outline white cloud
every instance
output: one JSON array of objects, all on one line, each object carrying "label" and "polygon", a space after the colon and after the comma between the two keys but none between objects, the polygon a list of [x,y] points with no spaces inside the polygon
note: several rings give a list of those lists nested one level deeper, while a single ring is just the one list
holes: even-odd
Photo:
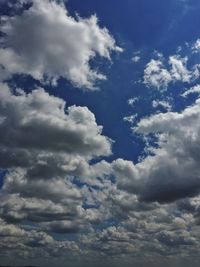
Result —
[{"label": "white cloud", "polygon": [[[49,94],[40,88],[28,93],[18,90],[14,94],[6,84],[0,84],[0,168],[7,170],[0,194],[0,257],[6,257],[16,262],[16,258],[33,259],[44,258],[49,260],[57,258],[65,263],[77,259],[81,261],[91,259],[92,263],[107,258],[112,262],[124,263],[124,259],[132,265],[135,258],[144,260],[145,256],[149,267],[149,262],[158,263],[159,256],[167,256],[173,260],[179,255],[199,255],[199,235],[198,223],[200,212],[200,197],[184,198],[200,194],[199,166],[200,152],[199,144],[200,140],[200,101],[180,112],[170,112],[171,106],[167,101],[155,100],[151,104],[156,108],[162,106],[169,112],[142,119],[135,128],[136,132],[144,136],[153,135],[157,143],[157,147],[147,147],[150,151],[148,156],[136,163],[122,159],[118,159],[110,163],[100,158],[111,155],[112,140],[103,135],[103,128],[97,124],[94,114],[86,107],[72,106],[67,108],[65,101]],[[78,18],[74,19],[67,14],[63,5],[52,2],[35,0],[33,6],[20,17],[6,18],[4,30],[8,31],[8,47],[1,50],[2,59],[7,69],[1,69],[4,80],[14,73],[23,73],[30,74],[41,81],[45,80],[45,76],[53,82],[61,76],[67,78],[78,87],[87,86],[93,90],[95,81],[104,77],[90,69],[89,60],[96,54],[109,59],[112,50],[119,50],[107,30],[99,28],[95,17],[87,19]],[[161,58],[150,62],[146,78],[151,80],[155,87],[162,88],[175,81],[190,82],[194,73],[186,68],[188,59],[172,56],[166,68]],[[15,37],[23,28],[31,39],[19,45]],[[199,87],[194,87],[185,92],[185,96],[195,92],[199,93]],[[74,241],[65,240],[68,233],[76,234]],[[127,104],[133,107],[138,98],[130,98]],[[124,117],[124,120],[133,123],[136,115]],[[53,233],[62,233],[61,240],[55,240]],[[37,26],[29,23],[38,16]],[[36,38],[40,37],[40,42],[36,43]],[[32,41],[34,50],[30,49]],[[49,31],[50,26],[54,31]],[[184,200],[177,201],[180,197]],[[32,30],[30,36],[28,30]],[[68,51],[64,51],[67,45]]]},{"label": "white cloud", "polygon": [[29,74],[38,80],[54,83],[62,76],[72,82],[76,87],[84,87],[90,89],[95,89],[95,80],[104,80],[106,77],[98,71],[91,68],[89,63],[91,59],[98,55],[110,60],[110,55],[112,51],[122,51],[122,49],[115,45],[115,41],[106,28],[99,28],[96,15],[86,19],[80,17],[74,18],[69,15],[63,4],[59,4],[55,1],[44,1],[34,0],[32,5],[29,9],[24,11],[21,15],[17,15],[13,17],[4,17],[1,31],[6,34],[3,44],[4,47],[0,49],[0,63],[5,69],[7,76],[11,74]]},{"label": "white cloud", "polygon": [[132,61],[135,63],[138,63],[140,61],[141,57],[138,55],[136,55],[132,57]]},{"label": "white cloud", "polygon": [[151,154],[140,162],[134,165],[132,162],[122,160],[118,160],[113,163],[114,172],[117,178],[119,188],[123,189],[138,195],[141,200],[150,201],[167,202],[174,201],[180,198],[189,197],[200,194],[200,181],[199,176],[200,170],[199,166],[200,156],[199,142],[200,142],[199,136],[200,129],[199,125],[200,115],[200,100],[198,99],[195,104],[187,108],[180,113],[174,112],[160,113],[141,120],[134,129],[138,133],[148,136],[153,134],[157,140],[157,147],[149,147]]},{"label": "white cloud", "polygon": [[182,94],[183,97],[187,97],[188,95],[196,93],[196,94],[200,94],[200,85],[196,85],[187,90]]},{"label": "white cloud", "polygon": [[163,88],[165,89],[167,86],[172,80],[172,78],[170,72],[166,69],[165,69],[163,64],[161,60],[156,60],[152,59],[146,66],[145,70],[144,71],[144,84],[146,84],[148,86],[154,87],[158,89]]},{"label": "white cloud", "polygon": [[127,102],[128,104],[129,105],[133,107],[135,103],[139,100],[137,97],[132,97],[134,98],[129,98]]},{"label": "white cloud", "polygon": [[137,116],[137,114],[133,114],[135,115],[125,116],[123,119],[125,122],[134,123],[135,120]]},{"label": "white cloud", "polygon": [[195,43],[193,44],[192,49],[194,53],[198,53],[200,50],[200,39],[197,39]]},{"label": "white cloud", "polygon": [[83,156],[87,158],[91,158],[96,156],[109,155],[111,152],[111,140],[101,134],[102,132],[102,126],[98,126],[96,123],[94,114],[85,107],[72,106],[65,110],[65,103],[62,99],[52,96],[51,96],[42,89],[38,89],[28,94],[22,93],[19,95],[13,95],[7,86],[2,85],[0,95],[0,113],[2,120],[0,126],[1,138],[0,145],[8,148],[17,149],[27,150],[27,152],[35,151],[39,151],[67,153],[75,156],[76,155]]},{"label": "white cloud", "polygon": [[139,51],[135,51],[133,54],[133,56],[131,60],[132,60],[132,62],[136,63],[140,62],[141,58],[141,51],[137,50]]},{"label": "white cloud", "polygon": [[174,83],[178,81],[185,83],[189,83],[198,78],[199,77],[198,66],[193,66],[192,70],[187,69],[187,64],[188,58],[186,57],[182,58],[178,55],[174,55],[169,57],[168,63],[165,65],[162,58],[155,60],[157,59],[152,59],[146,66],[144,72],[144,84],[145,84],[150,87],[154,87],[157,89],[166,90],[168,86],[170,83]]},{"label": "white cloud", "polygon": [[188,59],[187,57],[183,58],[181,58],[178,56],[170,56],[169,59],[169,64],[171,67],[170,72],[172,79],[172,81],[178,81],[187,82],[189,83],[191,81],[192,77],[192,73],[188,70],[186,66],[187,64]]},{"label": "white cloud", "polygon": [[168,111],[170,111],[172,108],[171,104],[167,101],[163,100],[154,100],[152,101],[152,105],[154,108],[158,108],[161,107],[167,110]]}]

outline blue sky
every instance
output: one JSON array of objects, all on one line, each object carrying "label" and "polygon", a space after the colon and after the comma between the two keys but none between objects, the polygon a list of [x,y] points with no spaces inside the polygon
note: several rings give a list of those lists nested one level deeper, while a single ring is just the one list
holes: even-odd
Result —
[{"label": "blue sky", "polygon": [[199,223],[200,189],[200,134],[200,83],[200,3],[196,0],[172,0],[168,1],[148,0],[105,1],[79,0],[58,1],[54,0],[23,0],[19,1],[0,1],[1,23],[0,63],[0,204],[0,264],[33,264],[37,266],[116,266],[181,266],[185,267],[198,266],[200,239]]}]

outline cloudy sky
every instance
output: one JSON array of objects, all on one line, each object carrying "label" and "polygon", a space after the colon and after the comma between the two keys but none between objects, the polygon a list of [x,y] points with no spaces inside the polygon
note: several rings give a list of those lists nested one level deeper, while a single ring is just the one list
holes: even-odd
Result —
[{"label": "cloudy sky", "polygon": [[1,25],[0,34],[0,264],[15,265],[30,265],[56,267],[100,267],[104,266],[117,267],[198,267],[200,258],[200,16],[200,4],[198,0],[118,0],[67,0],[0,0]]}]

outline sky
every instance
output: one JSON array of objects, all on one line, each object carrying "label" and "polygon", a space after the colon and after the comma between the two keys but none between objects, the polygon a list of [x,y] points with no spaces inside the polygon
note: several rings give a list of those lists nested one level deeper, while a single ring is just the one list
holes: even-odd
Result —
[{"label": "sky", "polygon": [[78,0],[0,0],[0,184],[0,265],[31,265],[48,267],[122,267],[194,267],[199,266],[200,254],[200,73],[200,2],[196,0],[123,0],[116,1]]}]

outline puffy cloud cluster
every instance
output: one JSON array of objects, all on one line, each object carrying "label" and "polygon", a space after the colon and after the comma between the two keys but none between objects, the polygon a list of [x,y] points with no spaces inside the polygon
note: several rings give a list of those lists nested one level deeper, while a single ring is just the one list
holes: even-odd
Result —
[{"label": "puffy cloud cluster", "polygon": [[91,221],[98,220],[98,215],[94,218],[94,214],[84,209],[83,206],[92,193],[79,187],[73,181],[77,176],[84,183],[100,185],[103,183],[97,179],[98,176],[108,172],[107,162],[102,161],[90,166],[90,160],[103,156],[107,156],[111,154],[111,150],[112,140],[102,135],[102,127],[97,125],[94,114],[89,111],[86,107],[81,107],[73,106],[66,108],[64,101],[59,98],[50,95],[42,89],[37,89],[28,94],[18,89],[14,95],[6,84],[1,84],[0,111],[0,133],[1,137],[0,148],[1,153],[0,168],[9,171],[4,178],[4,183],[0,195],[1,202],[0,211],[1,217],[10,222],[19,222],[25,220],[31,221],[39,224],[44,229],[50,229],[56,232],[65,232],[76,231],[85,225]]},{"label": "puffy cloud cluster", "polygon": [[1,31],[6,35],[1,43],[0,53],[1,77],[4,80],[13,74],[27,74],[32,76],[37,80],[49,82],[54,85],[60,77],[68,79],[73,85],[90,89],[95,89],[95,80],[105,80],[106,76],[91,68],[89,62],[97,55],[104,58],[109,59],[112,51],[122,51],[122,49],[115,45],[115,41],[106,28],[99,28],[97,17],[94,15],[89,18],[84,19],[80,17],[74,18],[68,14],[68,12],[63,4],[56,1],[46,1],[33,0],[30,8],[24,10],[22,14],[11,17],[3,17]]},{"label": "puffy cloud cluster", "polygon": [[172,55],[167,58],[163,56],[163,54],[156,51],[154,54],[154,58],[149,61],[146,65],[144,71],[143,78],[143,82],[146,86],[151,87],[162,90],[166,90],[170,84],[174,84],[178,82],[189,84],[197,80],[200,76],[199,70],[199,66],[198,60],[199,62],[200,40],[198,39],[193,43],[187,43],[183,46],[178,47],[176,54]]},{"label": "puffy cloud cluster", "polygon": [[169,83],[171,82],[172,78],[168,70],[164,68],[163,64],[161,60],[157,60],[153,59],[146,65],[146,67],[144,71],[144,82],[146,85],[154,87],[159,89],[161,86],[165,88],[168,84]]},{"label": "puffy cloud cluster", "polygon": [[187,67],[187,63],[188,59],[187,57],[182,58],[178,55],[172,55],[174,56],[170,56],[168,61],[167,66],[165,66],[162,58],[156,59],[152,59],[146,66],[144,72],[144,84],[145,84],[150,87],[153,87],[157,89],[161,89],[163,90],[167,88],[170,83],[174,83],[178,81],[180,81],[184,83],[189,83],[195,79],[196,79],[198,75],[196,66],[191,70],[190,71]]},{"label": "puffy cloud cluster", "polygon": [[23,262],[27,257],[31,263],[35,258],[42,259],[52,257],[52,255],[62,258],[67,256],[70,261],[71,256],[76,257],[80,250],[76,243],[73,241],[56,241],[53,237],[49,235],[45,232],[34,229],[23,229],[20,227],[13,224],[7,223],[0,219],[0,238],[1,236],[0,248],[1,264],[7,256],[10,260],[10,263],[14,264],[19,262]]},{"label": "puffy cloud cluster", "polygon": [[145,209],[140,206],[139,210],[133,209],[131,211],[126,209],[123,213],[129,216],[124,217],[121,225],[115,226],[110,226],[103,230],[96,233],[95,232],[85,235],[81,235],[81,242],[87,250],[92,250],[94,255],[98,257],[100,252],[104,258],[110,258],[114,261],[124,262],[125,258],[129,264],[134,262],[136,258],[144,263],[145,259],[148,261],[152,261],[159,266],[164,259],[175,259],[178,255],[183,258],[198,252],[199,246],[199,233],[194,222],[194,218],[192,214],[183,212],[179,215],[177,215],[180,210],[176,205],[171,204],[162,207],[156,206],[152,209]]}]

